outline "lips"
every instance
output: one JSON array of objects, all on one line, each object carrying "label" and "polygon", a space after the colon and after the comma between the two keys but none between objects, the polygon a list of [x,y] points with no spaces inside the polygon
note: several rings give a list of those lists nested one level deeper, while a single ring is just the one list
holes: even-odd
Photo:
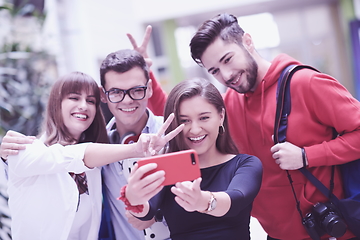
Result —
[{"label": "lips", "polygon": [[190,138],[190,136],[188,139],[193,142],[196,143],[200,142],[208,135],[203,135],[198,137],[194,137]]},{"label": "lips", "polygon": [[121,111],[126,112],[132,112],[136,110],[138,108],[134,107],[132,108],[120,108]]},{"label": "lips", "polygon": [[226,84],[229,86],[236,86],[240,81],[240,79],[242,75],[243,71],[241,72],[235,77],[227,81]]},{"label": "lips", "polygon": [[75,118],[82,119],[86,119],[89,117],[87,115],[78,113],[75,113],[71,115],[75,117]]}]

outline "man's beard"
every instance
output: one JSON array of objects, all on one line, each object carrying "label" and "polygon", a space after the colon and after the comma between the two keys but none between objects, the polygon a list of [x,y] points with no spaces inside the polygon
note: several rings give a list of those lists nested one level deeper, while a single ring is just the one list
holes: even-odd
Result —
[{"label": "man's beard", "polygon": [[256,62],[252,56],[246,51],[245,53],[246,53],[248,61],[248,66],[245,70],[246,77],[246,81],[245,85],[236,86],[236,87],[230,85],[226,85],[239,93],[244,93],[248,92],[253,89],[256,83],[257,76],[258,66]]}]

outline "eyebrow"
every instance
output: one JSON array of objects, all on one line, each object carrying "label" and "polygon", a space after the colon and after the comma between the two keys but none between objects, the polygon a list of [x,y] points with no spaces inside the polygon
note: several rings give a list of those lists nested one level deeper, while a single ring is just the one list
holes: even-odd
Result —
[{"label": "eyebrow", "polygon": [[[198,115],[200,116],[208,114],[211,114],[211,111],[207,111],[209,112],[203,112]],[[179,117],[187,117],[187,115],[179,115]]]},{"label": "eyebrow", "polygon": [[[220,63],[231,53],[230,52],[226,53],[221,59],[220,57],[219,63]],[[215,67],[210,67],[212,68],[208,69],[208,73],[212,71],[214,68]]]},{"label": "eyebrow", "polygon": [[[81,94],[82,93],[74,92],[70,92],[68,95],[72,94],[80,96]],[[86,95],[86,97],[91,97],[95,98],[97,97],[93,94],[94,95]]]}]

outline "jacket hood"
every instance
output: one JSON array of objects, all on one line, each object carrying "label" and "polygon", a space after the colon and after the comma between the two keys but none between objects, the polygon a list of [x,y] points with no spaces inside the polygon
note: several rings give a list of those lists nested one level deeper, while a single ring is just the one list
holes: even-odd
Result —
[{"label": "jacket hood", "polygon": [[250,111],[248,103],[249,99],[253,99],[252,101],[256,102],[260,101],[259,105],[261,109],[260,118],[260,124],[262,144],[265,145],[264,121],[265,101],[265,91],[275,84],[276,84],[280,75],[284,68],[290,65],[295,64],[302,64],[296,60],[285,54],[280,54],[272,61],[270,66],[266,74],[257,87],[254,92],[249,92],[244,94],[245,96],[244,112],[243,113],[246,119]]},{"label": "jacket hood", "polygon": [[279,54],[278,56],[274,58],[271,62],[270,68],[268,70],[266,74],[254,92],[250,92],[246,93],[246,97],[251,97],[249,96],[254,95],[263,94],[263,90],[264,91],[272,85],[277,82],[278,79],[283,69],[288,66],[294,64],[302,64],[302,63],[289,56],[285,54]]}]

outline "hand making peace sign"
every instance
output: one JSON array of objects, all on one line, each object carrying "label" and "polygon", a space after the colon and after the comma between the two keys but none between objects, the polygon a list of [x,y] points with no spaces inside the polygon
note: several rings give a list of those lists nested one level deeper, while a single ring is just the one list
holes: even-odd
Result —
[{"label": "hand making peace sign", "polygon": [[184,124],[179,125],[178,127],[169,133],[165,135],[164,134],[166,130],[175,117],[173,113],[172,112],[156,134],[141,134],[137,143],[137,149],[136,151],[141,155],[143,152],[144,156],[149,156],[154,155],[160,151],[166,144],[168,142],[172,139],[182,131],[184,127]]},{"label": "hand making peace sign", "polygon": [[147,47],[150,40],[152,29],[153,28],[149,25],[148,25],[145,31],[145,33],[142,44],[139,46],[138,46],[136,41],[133,36],[129,33],[126,34],[130,41],[135,51],[139,52],[143,57],[145,59],[146,63],[148,66],[150,68],[152,64],[152,60],[150,59],[148,54],[147,51]]}]

